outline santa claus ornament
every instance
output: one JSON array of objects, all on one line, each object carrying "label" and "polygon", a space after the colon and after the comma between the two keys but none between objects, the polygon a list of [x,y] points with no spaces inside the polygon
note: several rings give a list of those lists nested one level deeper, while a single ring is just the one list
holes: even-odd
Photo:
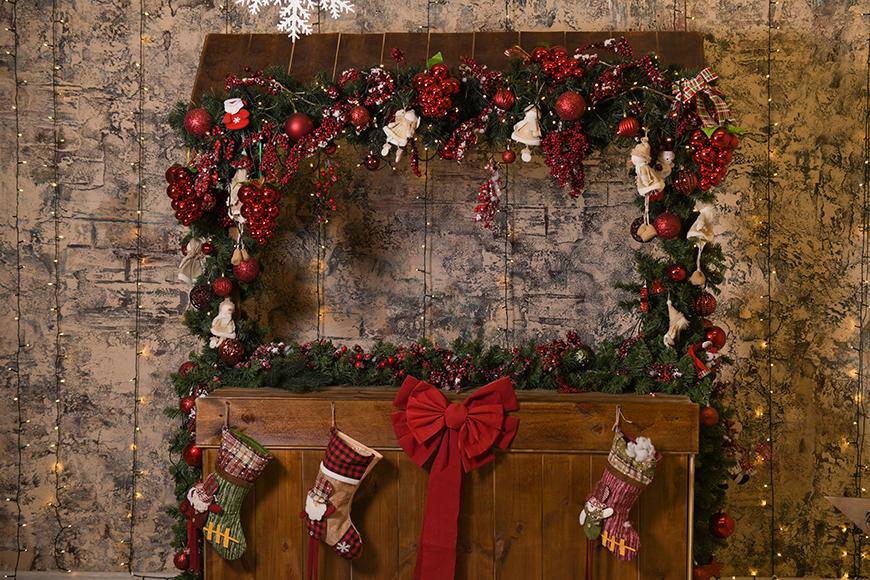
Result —
[{"label": "santa claus ornament", "polygon": [[[206,520],[211,513],[219,514],[224,510],[215,500],[215,494],[218,489],[218,483],[214,474],[210,474],[204,481],[197,481],[188,491],[179,505],[179,510],[186,520],[187,537],[185,549],[177,555],[174,561],[177,568],[181,570],[189,570],[195,573],[199,572],[201,568],[201,560],[199,552],[199,532],[205,524]],[[184,558],[178,558],[183,554]]]},{"label": "santa claus ornament", "polygon": [[232,98],[224,101],[224,106],[225,114],[223,118],[223,123],[229,130],[240,130],[245,128],[249,125],[250,119],[250,113],[244,108],[245,102],[239,98]]}]

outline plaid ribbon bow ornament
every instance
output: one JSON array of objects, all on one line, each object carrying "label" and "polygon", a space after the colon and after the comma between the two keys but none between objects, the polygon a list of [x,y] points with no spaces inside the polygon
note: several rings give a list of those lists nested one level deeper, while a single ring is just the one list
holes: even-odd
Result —
[{"label": "plaid ribbon bow ornament", "polygon": [[[713,127],[724,126],[730,118],[731,112],[720,91],[711,84],[719,78],[710,68],[706,67],[699,72],[694,78],[685,78],[678,81],[672,86],[672,92],[676,100],[673,107],[689,106],[695,99],[696,110],[703,127]],[[708,105],[707,101],[713,105]]]}]

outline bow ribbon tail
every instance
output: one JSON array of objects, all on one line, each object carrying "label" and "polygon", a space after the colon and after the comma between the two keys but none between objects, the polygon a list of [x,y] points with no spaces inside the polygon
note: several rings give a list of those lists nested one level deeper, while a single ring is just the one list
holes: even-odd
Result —
[{"label": "bow ribbon tail", "polygon": [[456,430],[449,430],[443,438],[437,454],[433,462],[427,487],[427,499],[414,576],[414,580],[442,580],[454,578],[456,557],[457,531],[461,497],[462,473],[461,460],[458,447],[458,435]]},{"label": "bow ribbon tail", "polygon": [[200,572],[199,544],[199,540],[197,530],[192,517],[187,517],[187,544],[189,560],[189,569],[195,573]]}]

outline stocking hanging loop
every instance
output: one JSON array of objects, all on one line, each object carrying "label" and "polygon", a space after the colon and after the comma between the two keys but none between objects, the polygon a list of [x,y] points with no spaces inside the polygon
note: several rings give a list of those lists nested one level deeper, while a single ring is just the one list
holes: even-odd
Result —
[{"label": "stocking hanging loop", "polygon": [[634,423],[627,419],[623,413],[621,409],[621,405],[616,405],[615,417],[615,421],[611,431],[617,432],[615,431],[620,431],[620,419],[628,423]]}]

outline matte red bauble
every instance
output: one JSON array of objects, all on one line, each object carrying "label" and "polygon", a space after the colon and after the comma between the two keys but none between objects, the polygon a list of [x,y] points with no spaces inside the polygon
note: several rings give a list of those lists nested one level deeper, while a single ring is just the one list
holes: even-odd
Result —
[{"label": "matte red bauble", "polygon": [[226,297],[232,292],[233,288],[233,284],[231,279],[227,277],[223,276],[215,279],[212,283],[212,290],[217,296],[222,297]]},{"label": "matte red bauble", "polygon": [[359,130],[367,126],[371,119],[369,111],[363,106],[357,104],[350,112],[350,120],[355,129]]},{"label": "matte red bauble", "polygon": [[200,107],[188,111],[184,118],[183,125],[185,130],[190,134],[196,137],[202,137],[206,136],[212,126],[213,121],[210,115],[205,109]]},{"label": "matte red bauble", "polygon": [[193,287],[189,293],[190,303],[199,310],[207,310],[210,306],[213,295],[210,286],[204,284],[200,284]]},{"label": "matte red bauble", "polygon": [[618,123],[617,134],[623,137],[634,137],[639,134],[641,127],[639,121],[633,117],[625,117]]},{"label": "matte red bauble", "polygon": [[188,553],[183,551],[176,553],[173,559],[173,563],[178,570],[185,571],[189,569],[190,561]]},{"label": "matte red bauble", "polygon": [[714,296],[708,292],[703,292],[694,299],[693,306],[695,312],[701,316],[709,316],[716,310],[717,302]]},{"label": "matte red bauble", "polygon": [[202,244],[201,249],[202,253],[206,255],[211,255],[214,253],[215,249],[214,245],[212,242],[208,241]]},{"label": "matte red bauble", "polygon": [[365,158],[364,163],[367,169],[371,171],[377,170],[381,164],[381,158],[374,154],[370,154]]},{"label": "matte red bauble", "polygon": [[221,344],[218,349],[219,356],[224,363],[230,366],[234,366],[240,362],[241,362],[244,357],[245,353],[244,347],[241,342],[235,339],[226,339]]},{"label": "matte red bauble", "polygon": [[700,415],[700,421],[702,425],[707,426],[712,426],[716,425],[719,421],[720,417],[718,411],[714,407],[706,406],[701,408]]},{"label": "matte red bauble", "polygon": [[178,374],[182,376],[187,376],[191,371],[195,369],[196,365],[193,361],[186,361],[180,366],[178,370]]},{"label": "matte red bauble", "polygon": [[657,235],[663,239],[674,239],[680,235],[681,227],[680,218],[666,210],[666,211],[656,217],[653,223]]},{"label": "matte red bauble", "polygon": [[673,281],[677,282],[681,282],[685,280],[687,276],[687,270],[682,266],[678,264],[673,264],[668,267],[668,277]]},{"label": "matte red bauble", "polygon": [[202,463],[202,450],[194,443],[190,443],[182,450],[182,456],[185,463],[192,467],[199,467]]},{"label": "matte red bauble", "polygon": [[711,326],[706,331],[705,336],[706,340],[711,342],[717,349],[721,349],[726,343],[727,336],[724,330],[717,326]]},{"label": "matte red bauble", "polygon": [[179,404],[179,408],[185,415],[189,414],[194,407],[196,403],[196,398],[191,395],[181,398]]},{"label": "matte red bauble", "polygon": [[673,184],[675,189],[679,192],[687,195],[692,193],[698,188],[698,178],[696,174],[690,171],[681,171],[674,179]]},{"label": "matte red bauble", "polygon": [[298,112],[291,115],[285,122],[285,131],[289,137],[295,141],[297,141],[314,130],[314,124],[310,117],[304,113]]},{"label": "matte red bauble", "polygon": [[511,150],[505,150],[502,154],[502,158],[503,162],[507,164],[511,164],[515,162],[516,158],[516,153]]},{"label": "matte red bauble", "polygon": [[581,118],[586,109],[586,104],[584,99],[580,94],[573,91],[566,91],[557,97],[555,105],[555,110],[558,116],[564,121],[575,121]]},{"label": "matte red bauble", "polygon": [[510,110],[514,105],[516,100],[515,96],[511,90],[506,88],[502,88],[497,91],[493,99],[493,103],[501,110]]},{"label": "matte red bauble", "polygon": [[241,262],[233,267],[234,274],[238,280],[244,283],[250,283],[257,279],[260,272],[260,265],[256,258],[251,258]]},{"label": "matte red bauble", "polygon": [[735,521],[726,513],[722,512],[713,516],[710,529],[712,534],[720,538],[727,538],[733,534],[735,527]]}]

